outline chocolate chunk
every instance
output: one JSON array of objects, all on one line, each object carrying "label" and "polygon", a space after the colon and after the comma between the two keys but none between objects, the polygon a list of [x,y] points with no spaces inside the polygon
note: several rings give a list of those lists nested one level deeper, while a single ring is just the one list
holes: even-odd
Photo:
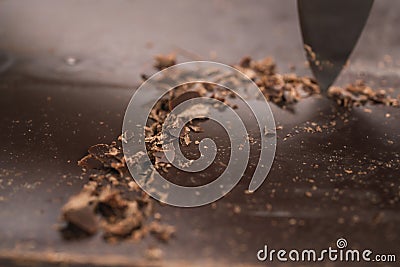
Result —
[{"label": "chocolate chunk", "polygon": [[166,242],[168,242],[175,233],[175,229],[173,226],[161,224],[157,222],[154,222],[150,224],[149,229],[151,234],[161,241]]},{"label": "chocolate chunk", "polygon": [[64,205],[62,209],[62,213],[63,219],[67,222],[72,224],[89,234],[95,234],[98,230],[98,219],[95,213],[95,208],[97,203],[96,198],[92,196],[92,191],[84,190],[77,195],[71,197],[68,202]]},{"label": "chocolate chunk", "polygon": [[176,64],[176,55],[174,54],[170,54],[166,55],[159,55],[155,56],[155,61],[154,67],[159,70],[163,70],[163,69],[167,68]]},{"label": "chocolate chunk", "polygon": [[139,228],[142,224],[143,218],[142,214],[138,208],[137,202],[128,202],[123,214],[123,218],[118,218],[116,222],[110,223],[104,223],[102,226],[104,232],[106,236],[112,235],[119,236],[123,237],[131,234],[134,230]]}]

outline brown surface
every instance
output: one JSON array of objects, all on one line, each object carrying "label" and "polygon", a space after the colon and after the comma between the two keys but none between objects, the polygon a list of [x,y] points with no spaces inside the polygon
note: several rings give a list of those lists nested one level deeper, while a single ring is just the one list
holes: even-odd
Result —
[{"label": "brown surface", "polygon": [[[98,57],[82,48],[82,53],[105,64],[97,64],[104,75],[93,75],[94,67],[75,72],[59,58],[74,52],[58,45],[54,53],[47,54],[38,44],[46,42],[46,38],[31,44],[31,49],[16,46],[12,33],[17,30],[17,22],[4,31],[8,37],[0,47],[14,54],[17,65],[0,75],[0,138],[2,142],[0,158],[1,169],[0,200],[0,262],[4,265],[20,265],[23,258],[40,263],[61,261],[84,265],[90,264],[117,265],[148,264],[146,257],[147,249],[154,244],[163,251],[163,264],[170,265],[190,263],[194,264],[225,265],[229,263],[257,263],[255,253],[265,244],[275,248],[319,248],[329,246],[340,237],[345,237],[352,248],[370,248],[377,252],[400,254],[399,191],[400,109],[380,106],[366,106],[371,112],[358,108],[348,112],[327,99],[316,97],[304,100],[294,106],[294,110],[283,110],[271,104],[277,124],[284,127],[278,133],[277,155],[271,172],[263,186],[253,195],[244,194],[250,179],[246,178],[227,196],[213,205],[192,209],[156,207],[163,217],[163,221],[175,226],[177,230],[176,238],[166,245],[160,244],[150,237],[139,243],[121,243],[113,246],[103,242],[100,235],[79,241],[65,241],[55,229],[61,207],[71,195],[77,193],[85,182],[79,179],[80,169],[75,162],[85,155],[88,147],[97,143],[110,143],[120,132],[123,113],[132,93],[127,86],[116,87],[105,83],[83,83],[78,80],[110,80],[110,84],[127,84],[141,73],[141,64],[147,62],[151,68],[151,55],[158,53],[142,46],[131,59],[137,66],[121,65],[109,58],[118,51],[128,51],[125,42],[119,50],[97,50]],[[223,51],[222,61],[226,63],[237,62],[241,54],[250,54],[256,58],[271,54],[283,61],[282,68],[290,61],[301,67],[304,57],[294,9],[290,4],[281,5],[276,1],[242,9],[241,3],[233,3],[231,10],[217,20],[226,23],[224,29],[231,36],[245,35],[228,46],[229,37],[213,32],[211,27],[200,28],[203,39],[195,42],[177,40],[185,48],[199,52]],[[365,63],[349,69],[341,81],[356,79],[355,70],[367,71],[362,75],[369,83],[396,87],[395,94],[400,94],[397,68],[377,69],[380,53],[395,53],[398,40],[389,33],[378,52],[368,42],[357,51],[355,60]],[[395,19],[390,15],[380,16],[379,12],[388,12],[396,2],[382,1],[370,19],[377,24],[369,24],[370,35],[365,36],[364,41],[382,35],[381,26],[395,24]],[[294,33],[281,36],[272,29],[271,43],[266,41],[267,36],[257,34],[265,31],[265,24],[282,32]],[[156,42],[156,50],[169,50],[173,39],[166,38]],[[337,125],[315,133],[307,132],[304,128],[329,125],[334,117]],[[80,19],[64,21],[60,18],[57,23],[47,25],[51,30],[62,24],[75,26]],[[103,70],[115,65],[117,70],[130,69],[115,74]],[[250,33],[258,46],[247,42]],[[186,27],[193,27],[201,19],[195,19]],[[4,1],[0,5],[9,8],[14,4]],[[86,39],[77,35],[83,48]],[[261,18],[252,14],[275,14]],[[104,3],[99,5],[100,11],[106,9]],[[212,47],[203,40],[213,40]],[[56,41],[49,38],[49,42],[57,46]],[[202,17],[203,12],[190,15]],[[48,69],[61,71],[56,75]],[[143,44],[149,39],[144,34]],[[71,36],[68,27],[65,36]],[[82,61],[83,69],[89,63]],[[131,14],[121,18],[135,17]]]}]

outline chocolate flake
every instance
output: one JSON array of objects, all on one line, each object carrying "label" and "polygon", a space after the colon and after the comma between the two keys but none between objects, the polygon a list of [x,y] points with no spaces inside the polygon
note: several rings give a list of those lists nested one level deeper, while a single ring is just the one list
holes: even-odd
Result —
[{"label": "chocolate flake", "polygon": [[155,61],[154,67],[159,70],[163,70],[163,69],[167,68],[176,64],[176,55],[172,53],[171,54],[165,55],[159,55],[155,56]]}]

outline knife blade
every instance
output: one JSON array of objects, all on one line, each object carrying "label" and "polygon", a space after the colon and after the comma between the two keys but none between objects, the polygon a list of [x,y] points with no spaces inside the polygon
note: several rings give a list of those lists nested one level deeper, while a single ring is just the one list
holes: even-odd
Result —
[{"label": "knife blade", "polygon": [[346,63],[358,40],[367,20],[373,4],[373,0],[297,0],[298,10],[301,29],[305,51],[313,73],[320,87],[322,92],[326,92],[336,79]]}]

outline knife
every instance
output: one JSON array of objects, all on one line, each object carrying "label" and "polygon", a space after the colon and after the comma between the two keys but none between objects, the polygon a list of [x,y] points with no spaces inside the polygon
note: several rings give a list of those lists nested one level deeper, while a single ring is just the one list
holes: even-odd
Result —
[{"label": "knife", "polygon": [[298,11],[304,46],[309,64],[322,92],[326,92],[333,83],[346,63],[357,42],[366,22],[373,4],[373,0],[297,0]]}]

